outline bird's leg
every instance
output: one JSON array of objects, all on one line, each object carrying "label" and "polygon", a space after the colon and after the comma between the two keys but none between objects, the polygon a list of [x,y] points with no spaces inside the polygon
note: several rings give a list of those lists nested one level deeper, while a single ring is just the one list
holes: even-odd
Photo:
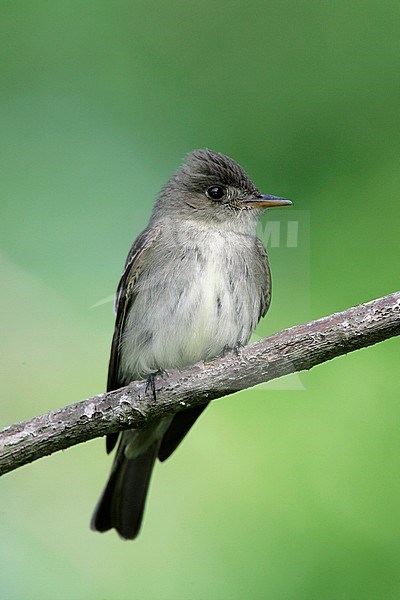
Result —
[{"label": "bird's leg", "polygon": [[168,372],[164,369],[161,368],[156,371],[152,373],[151,373],[147,376],[146,383],[145,393],[147,394],[150,390],[153,396],[154,401],[156,401],[156,396],[155,381],[157,376],[166,377],[168,376]]},{"label": "bird's leg", "polygon": [[236,344],[232,347],[228,346],[230,345],[225,345],[224,349],[223,350],[222,356],[226,356],[228,354],[232,352],[237,356],[241,355],[240,354],[240,352],[244,347],[244,345],[240,342],[236,342]]}]

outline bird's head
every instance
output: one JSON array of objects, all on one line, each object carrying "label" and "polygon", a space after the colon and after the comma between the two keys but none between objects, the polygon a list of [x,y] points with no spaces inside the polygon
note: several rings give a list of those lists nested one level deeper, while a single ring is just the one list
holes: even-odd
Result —
[{"label": "bird's head", "polygon": [[265,208],[285,206],[293,203],[288,199],[261,193],[241,166],[232,159],[222,154],[206,149],[192,151],[187,155],[184,163],[161,190],[155,210],[155,214],[163,213],[167,209],[169,215],[178,218],[198,219],[211,223],[228,223],[234,221],[238,224],[252,222],[256,223]]}]

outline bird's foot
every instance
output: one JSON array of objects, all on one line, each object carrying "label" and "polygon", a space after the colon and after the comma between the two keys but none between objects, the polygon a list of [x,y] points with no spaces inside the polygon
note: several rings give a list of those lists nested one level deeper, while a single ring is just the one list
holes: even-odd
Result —
[{"label": "bird's foot", "polygon": [[166,377],[168,376],[168,372],[164,369],[158,369],[158,370],[148,375],[146,381],[146,386],[145,391],[146,395],[149,391],[152,393],[154,401],[156,401],[156,394],[155,383],[157,376]]},{"label": "bird's foot", "polygon": [[244,347],[244,346],[241,342],[237,342],[233,347],[228,346],[230,345],[225,345],[224,349],[223,350],[222,356],[225,356],[233,352],[237,356],[239,356],[241,351]]}]

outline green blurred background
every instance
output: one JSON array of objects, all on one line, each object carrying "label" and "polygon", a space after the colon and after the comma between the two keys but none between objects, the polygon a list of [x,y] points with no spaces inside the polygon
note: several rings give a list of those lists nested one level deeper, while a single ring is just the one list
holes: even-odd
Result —
[{"label": "green blurred background", "polygon": [[[288,248],[284,241],[270,249],[275,291],[269,316],[256,332],[259,337],[397,290],[399,277],[400,7],[398,1],[213,1],[2,1],[0,8],[0,68],[2,284],[1,364],[2,380],[1,425],[21,420],[104,391],[113,320],[110,302],[91,307],[114,292],[130,242],[146,224],[155,195],[188,150],[206,146],[231,155],[245,167],[263,191],[293,198],[295,208],[271,213],[271,220],[299,222],[298,247]],[[400,597],[400,471],[399,342],[394,339],[325,364],[310,372],[214,402],[170,461],[155,470],[142,534],[134,543],[123,543],[113,532],[102,536],[89,531],[88,521],[111,464],[99,439],[31,464],[1,479],[0,529],[2,598],[22,600],[229,600],[269,598],[276,600],[396,599]]]}]

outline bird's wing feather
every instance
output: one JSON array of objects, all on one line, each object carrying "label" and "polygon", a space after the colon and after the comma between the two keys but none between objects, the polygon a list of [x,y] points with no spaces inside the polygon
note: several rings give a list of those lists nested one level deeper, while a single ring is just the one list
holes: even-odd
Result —
[{"label": "bird's wing feather", "polygon": [[256,247],[259,259],[259,264],[262,274],[261,283],[261,293],[260,312],[259,319],[265,316],[267,312],[270,305],[271,299],[271,276],[268,257],[266,250],[263,244],[259,238],[256,238]]},{"label": "bird's wing feather", "polygon": [[[122,384],[118,376],[121,342],[126,316],[135,298],[135,286],[138,280],[140,273],[140,268],[144,258],[161,232],[161,226],[146,228],[136,239],[128,255],[123,273],[118,285],[115,299],[114,308],[116,315],[116,320],[110,355],[107,386],[107,391],[111,391],[119,388]],[[118,434],[109,434],[107,437],[107,452],[111,452],[115,445],[118,438]]]}]

